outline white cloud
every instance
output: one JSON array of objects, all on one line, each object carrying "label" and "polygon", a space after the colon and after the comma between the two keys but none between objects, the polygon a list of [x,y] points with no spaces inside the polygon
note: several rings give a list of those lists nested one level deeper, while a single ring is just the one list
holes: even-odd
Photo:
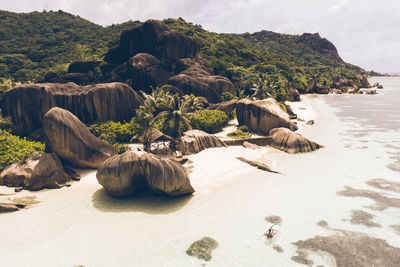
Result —
[{"label": "white cloud", "polygon": [[103,25],[109,25],[113,23],[119,23],[129,20],[145,20],[151,18],[161,19],[171,17],[175,18],[182,17],[186,20],[194,23],[203,25],[206,29],[218,32],[250,32],[259,31],[263,29],[286,33],[299,34],[306,32],[318,32],[335,44],[344,60],[365,68],[385,72],[400,72],[400,54],[399,50],[400,34],[400,1],[396,0],[366,1],[362,0],[237,0],[220,0],[216,1],[206,0],[200,1],[194,0],[53,0],[20,0],[16,1],[0,1],[0,9],[22,12],[47,9],[56,10],[60,9],[80,16]]}]

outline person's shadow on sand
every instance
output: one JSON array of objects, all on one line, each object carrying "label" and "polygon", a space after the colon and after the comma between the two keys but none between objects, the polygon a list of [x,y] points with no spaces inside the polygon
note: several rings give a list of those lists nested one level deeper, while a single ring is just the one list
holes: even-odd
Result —
[{"label": "person's shadow on sand", "polygon": [[185,206],[190,200],[194,196],[190,194],[178,197],[159,196],[148,194],[150,193],[144,193],[140,195],[128,198],[114,198],[107,195],[104,189],[99,189],[92,195],[92,200],[94,207],[100,211],[105,212],[140,212],[150,214],[166,214],[174,212],[179,210]]}]

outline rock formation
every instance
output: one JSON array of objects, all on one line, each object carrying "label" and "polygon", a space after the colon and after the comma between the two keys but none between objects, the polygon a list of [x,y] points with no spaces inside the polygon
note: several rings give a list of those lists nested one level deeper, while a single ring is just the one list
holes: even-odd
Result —
[{"label": "rock formation", "polygon": [[300,101],[300,95],[299,91],[291,86],[289,86],[288,89],[288,96],[287,100],[292,102],[296,102]]},{"label": "rock formation", "polygon": [[324,86],[318,83],[315,79],[311,78],[310,78],[308,82],[308,86],[304,93],[311,93],[324,94],[328,94],[330,90],[327,86]]},{"label": "rock formation", "polygon": [[181,139],[181,141],[178,145],[178,150],[182,152],[183,155],[188,155],[198,153],[203,150],[207,148],[222,147],[226,147],[225,143],[215,136],[207,133],[200,130],[192,130],[185,132]]},{"label": "rock formation", "polygon": [[149,54],[143,53],[139,53],[129,59],[128,67],[127,70],[129,79],[129,84],[135,89],[137,88],[143,90],[147,93],[151,93],[151,87],[155,89],[158,85],[163,84],[171,77],[173,73],[164,66],[161,63],[157,58]]},{"label": "rock formation", "polygon": [[337,50],[338,49],[334,46],[335,45],[325,38],[321,38],[321,37],[318,32],[313,34],[309,33],[304,33],[304,34],[298,37],[297,43],[301,43],[305,44],[309,46],[314,50],[320,53],[328,56],[332,59],[339,62],[340,63],[345,63],[339,55]]},{"label": "rock formation", "polygon": [[1,106],[3,117],[10,116],[13,123],[15,124],[17,133],[21,135],[28,135],[41,127],[41,119],[47,111],[54,107],[59,107],[69,110],[74,114],[82,121],[86,123],[98,120],[112,120],[117,121],[130,120],[134,113],[136,108],[143,103],[143,99],[133,90],[128,85],[120,83],[114,83],[83,86],[79,86],[73,83],[64,84],[52,83],[46,83],[42,84],[25,84],[14,87],[3,96]]},{"label": "rock formation", "polygon": [[213,75],[213,71],[206,61],[200,57],[196,56],[199,49],[198,45],[191,39],[177,32],[171,30],[162,22],[155,20],[148,20],[148,21],[122,33],[119,44],[108,52],[104,59],[108,64],[101,66],[102,72],[107,81],[119,81],[127,83],[136,90],[141,90],[150,93],[151,88],[167,83],[177,88],[185,94],[193,94],[204,97],[211,102],[219,102],[221,94],[225,92],[229,92],[234,93],[234,87],[230,80],[224,77]]},{"label": "rock formation", "polygon": [[22,187],[28,190],[39,190],[43,188],[59,188],[65,185],[69,185],[71,181],[71,177],[66,173],[58,157],[55,153],[44,153],[37,157],[27,159],[26,163],[18,162],[6,167],[0,175],[0,185],[3,185],[15,187]]},{"label": "rock formation", "polygon": [[305,138],[301,135],[290,130],[286,128],[277,128],[270,131],[270,136],[272,140],[271,146],[281,150],[289,153],[310,152],[318,149],[322,146]]},{"label": "rock formation", "polygon": [[168,159],[163,159],[149,153],[140,151],[129,151],[122,154],[111,157],[103,162],[99,167],[96,176],[98,181],[104,188],[106,193],[114,197],[123,197],[132,196],[146,190],[154,194],[163,195],[175,196],[192,193],[194,192],[188,176],[184,167],[175,161]]},{"label": "rock formation", "polygon": [[154,20],[147,20],[147,21],[129,30],[125,31],[121,34],[119,44],[110,50],[105,56],[104,60],[109,63],[119,65],[129,60],[133,56],[139,53],[147,53],[164,60],[177,60],[184,58],[194,57],[199,50],[199,46],[191,39],[183,35],[169,29],[165,24],[160,21]]},{"label": "rock formation", "polygon": [[214,103],[220,102],[221,98],[220,99],[221,94],[226,92],[233,93],[235,92],[235,88],[229,79],[221,76],[212,75],[199,66],[193,66],[172,77],[168,80],[168,84],[172,85],[182,90],[186,94],[193,94],[197,96],[202,96],[206,98],[209,102]]},{"label": "rock formation", "polygon": [[92,135],[86,126],[74,115],[70,112],[61,108],[55,107],[48,111],[43,118],[43,127],[46,144],[46,151],[54,152],[64,161],[75,167],[88,168],[97,168],[104,160],[113,155],[117,154],[116,148]]},{"label": "rock formation", "polygon": [[248,99],[244,99],[240,100],[237,104],[236,111],[237,118],[240,125],[244,125],[248,126],[249,130],[258,133],[268,135],[270,131],[275,128],[284,127],[288,128],[291,130],[297,130],[297,126],[291,122],[288,114],[284,111],[282,109],[276,100],[272,98],[268,98],[268,99],[252,101]]},{"label": "rock formation", "polygon": [[359,74],[358,76],[357,74],[357,78],[361,84],[361,86],[359,87],[364,88],[371,88],[372,86],[370,84],[366,75]]}]

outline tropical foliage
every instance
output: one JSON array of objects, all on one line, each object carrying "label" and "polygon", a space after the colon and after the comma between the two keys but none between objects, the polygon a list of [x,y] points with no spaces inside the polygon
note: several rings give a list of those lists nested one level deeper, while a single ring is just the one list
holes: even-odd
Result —
[{"label": "tropical foliage", "polygon": [[29,141],[24,138],[21,138],[17,136],[13,135],[7,131],[0,129],[0,172],[7,166],[15,162],[24,162],[27,158],[36,154],[41,154],[44,150],[44,144],[39,142]]},{"label": "tropical foliage", "polygon": [[222,111],[216,110],[198,110],[193,117],[191,121],[192,128],[197,129],[199,129],[208,133],[215,133],[221,131],[223,127],[227,124],[228,121],[228,117],[226,113]]}]

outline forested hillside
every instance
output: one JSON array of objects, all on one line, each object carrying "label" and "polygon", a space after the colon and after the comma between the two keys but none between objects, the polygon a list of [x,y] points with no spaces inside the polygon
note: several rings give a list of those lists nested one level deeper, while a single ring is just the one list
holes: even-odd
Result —
[{"label": "forested hillside", "polygon": [[[204,30],[201,26],[186,22],[182,19],[167,19],[163,20],[169,27],[194,39],[200,46],[199,55],[205,58],[214,69],[215,74],[227,77],[232,80],[241,91],[248,95],[255,83],[266,83],[274,86],[284,94],[289,84],[301,91],[305,89],[309,78],[314,78],[323,85],[330,86],[335,77],[346,77],[357,82],[356,75],[364,70],[343,62],[332,43],[316,34],[289,35],[263,31],[255,33],[233,34],[218,34]],[[40,81],[47,72],[52,71],[58,73],[66,71],[68,64],[74,61],[101,60],[108,49],[117,43],[121,32],[136,25],[139,21],[129,21],[125,23],[103,27],[77,16],[60,11],[21,13],[14,13],[0,10],[0,79],[10,79],[15,82]]]}]

